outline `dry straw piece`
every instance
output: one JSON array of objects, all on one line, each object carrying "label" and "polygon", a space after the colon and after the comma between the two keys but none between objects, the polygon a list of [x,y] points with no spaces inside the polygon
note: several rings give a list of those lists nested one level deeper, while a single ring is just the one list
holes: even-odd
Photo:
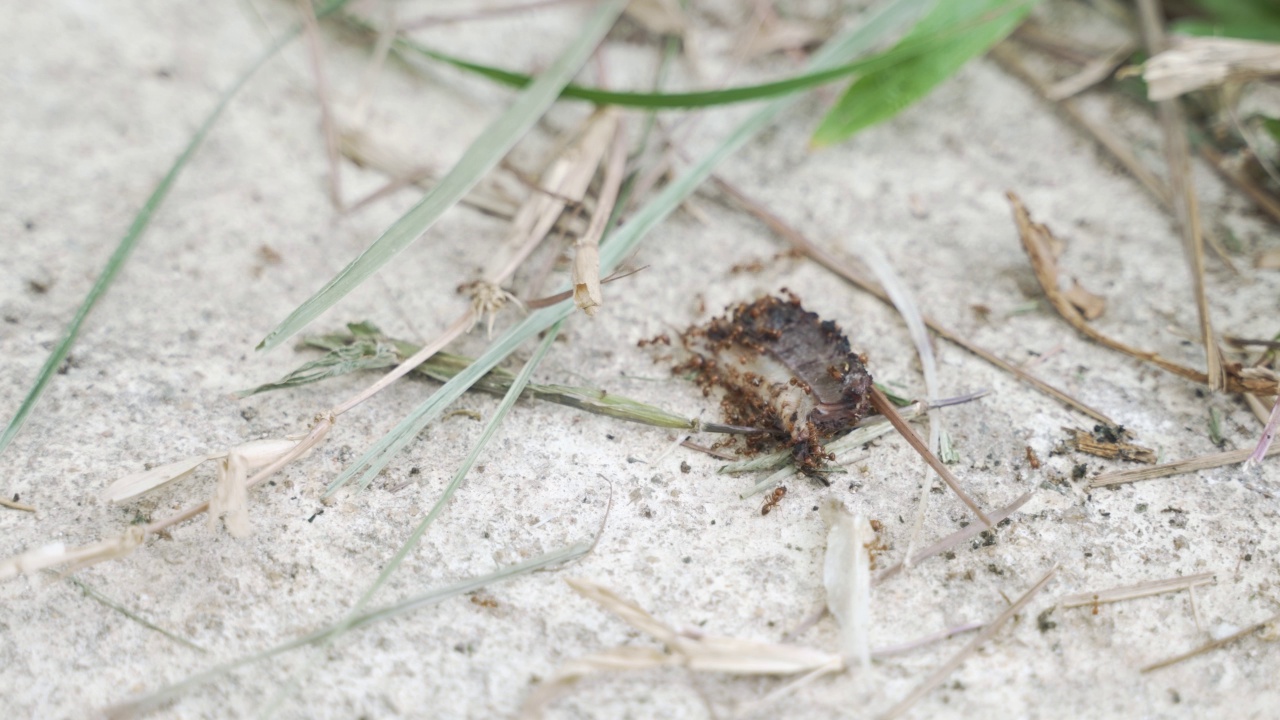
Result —
[{"label": "dry straw piece", "polygon": [[1168,49],[1154,55],[1144,64],[1142,74],[1148,89],[1148,98],[1153,101],[1167,100],[1203,88],[1280,76],[1280,44],[1219,37],[1193,37],[1175,36],[1170,39]]}]

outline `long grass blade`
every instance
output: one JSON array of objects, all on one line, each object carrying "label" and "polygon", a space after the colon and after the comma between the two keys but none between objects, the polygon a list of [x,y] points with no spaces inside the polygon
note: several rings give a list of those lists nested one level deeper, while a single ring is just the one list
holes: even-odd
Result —
[{"label": "long grass blade", "polygon": [[626,4],[626,0],[602,0],[573,43],[471,144],[458,162],[418,204],[397,221],[321,289],[297,308],[259,343],[258,350],[271,349],[291,336],[355,288],[419,237],[477,184],[528,131],[554,102],[563,88],[579,70],[611,27]]},{"label": "long grass blade", "polygon": [[[562,319],[574,309],[572,303],[567,300],[534,312],[504,334],[469,367],[444,385],[370,449],[331,484],[326,493],[330,495],[360,473],[361,483],[366,484],[435,417],[523,342]],[[612,273],[623,260],[631,254],[648,233],[680,205],[713,171],[718,164],[766,127],[797,98],[790,96],[775,100],[754,112],[719,144],[681,176],[662,190],[601,245],[601,273]],[[867,19],[865,23],[844,37],[831,42],[815,54],[811,66],[820,69],[839,65],[858,55],[931,5],[931,0],[895,0]]]},{"label": "long grass blade", "polygon": [[[184,149],[138,212],[58,342],[37,375],[36,379],[19,408],[0,437],[0,454],[20,430],[51,380],[69,353],[86,319],[101,297],[108,289],[138,243],[155,213],[163,203],[179,176],[230,102],[256,73],[277,53],[298,36],[301,25],[294,27],[261,53],[228,89],[224,91],[218,102],[193,135]],[[323,17],[341,8],[349,0],[335,0],[317,10],[317,17]]]},{"label": "long grass blade", "polygon": [[[853,75],[883,71],[951,47],[956,41],[999,20],[1001,16],[991,15],[956,23],[929,33],[920,33],[885,51],[872,56],[770,82],[711,90],[680,92],[649,92],[608,90],[603,88],[569,84],[561,91],[561,99],[584,101],[596,104],[647,109],[694,109],[775,98],[846,79]],[[417,55],[496,82],[518,88],[526,87],[534,78],[525,74],[467,60],[436,50],[406,37],[399,37],[392,43],[397,52],[407,56]],[[372,34],[376,31],[356,19],[347,17],[348,24]]]}]

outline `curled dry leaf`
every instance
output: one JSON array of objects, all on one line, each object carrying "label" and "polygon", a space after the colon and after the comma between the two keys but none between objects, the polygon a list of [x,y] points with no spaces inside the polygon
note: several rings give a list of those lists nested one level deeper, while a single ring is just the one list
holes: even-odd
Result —
[{"label": "curled dry leaf", "polygon": [[69,563],[68,572],[100,562],[125,556],[141,545],[145,537],[145,530],[139,526],[132,526],[119,536],[79,547],[67,548],[64,543],[53,543],[0,562],[0,581],[8,580],[22,574],[30,574],[46,568]]},{"label": "curled dry leaf", "polygon": [[1280,75],[1280,48],[1278,44],[1219,37],[1176,37],[1170,37],[1170,47],[1149,59],[1144,65],[1143,76],[1148,86],[1148,98],[1153,101],[1167,100],[1201,88],[1258,79]]},{"label": "curled dry leaf", "polygon": [[590,675],[609,671],[647,669],[665,666],[682,666],[695,671],[720,672],[755,675],[789,675],[816,671],[835,672],[845,667],[840,656],[800,646],[678,632],[655,618],[633,601],[622,597],[604,586],[584,580],[566,579],[567,584],[579,594],[596,602],[636,629],[648,634],[666,646],[666,652],[654,648],[620,647],[583,657],[565,664],[531,693],[522,707],[521,718],[539,718],[551,702],[566,693],[573,684]]}]

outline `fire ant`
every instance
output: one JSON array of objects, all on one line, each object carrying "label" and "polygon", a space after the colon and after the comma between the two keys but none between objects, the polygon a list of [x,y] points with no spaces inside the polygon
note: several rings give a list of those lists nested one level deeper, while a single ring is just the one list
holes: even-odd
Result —
[{"label": "fire ant", "polygon": [[773,490],[766,500],[761,509],[761,515],[766,516],[776,507],[787,493],[787,488],[784,486],[779,486]]}]

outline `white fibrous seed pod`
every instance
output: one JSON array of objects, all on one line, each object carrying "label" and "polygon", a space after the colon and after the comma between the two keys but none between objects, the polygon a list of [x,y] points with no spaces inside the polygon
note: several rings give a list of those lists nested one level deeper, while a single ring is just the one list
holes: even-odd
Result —
[{"label": "white fibrous seed pod", "polygon": [[828,608],[840,626],[841,653],[851,664],[855,661],[865,670],[870,668],[869,634],[870,630],[870,555],[867,547],[874,541],[874,532],[868,520],[861,514],[851,515],[843,504],[830,497],[821,505],[820,512],[828,527],[827,544],[823,576]]}]

